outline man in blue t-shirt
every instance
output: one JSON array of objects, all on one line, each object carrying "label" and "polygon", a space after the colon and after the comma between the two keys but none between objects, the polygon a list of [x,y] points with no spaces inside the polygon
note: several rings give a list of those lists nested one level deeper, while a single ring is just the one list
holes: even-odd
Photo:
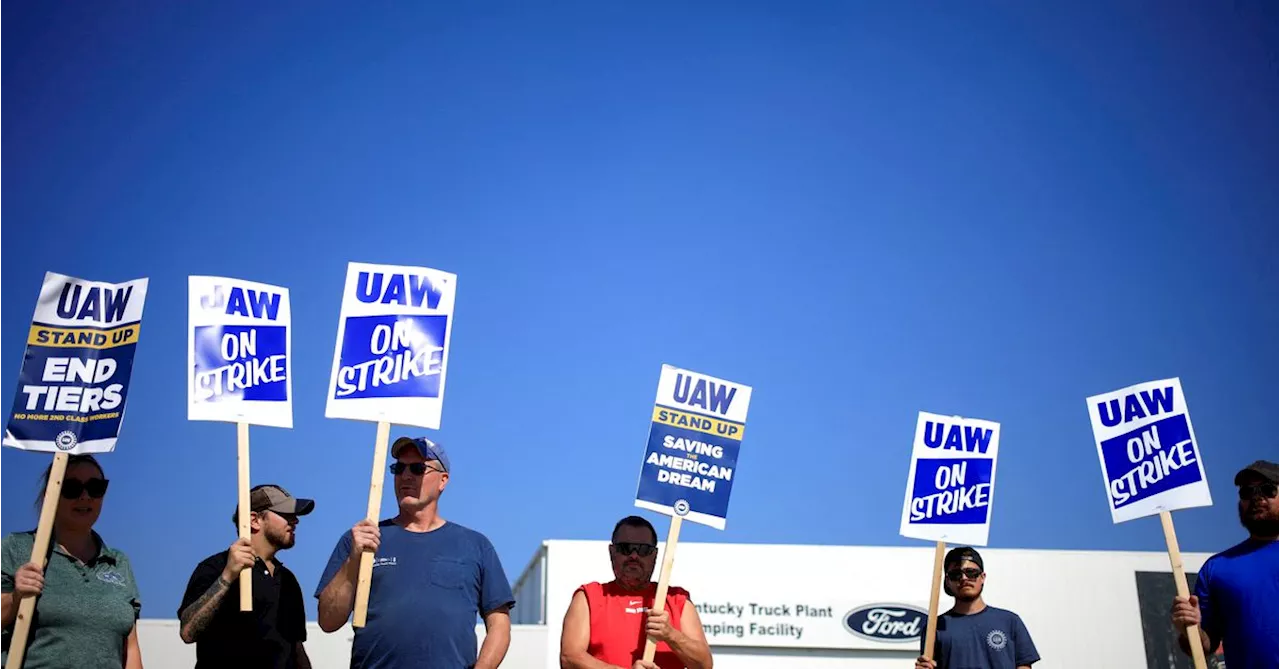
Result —
[{"label": "man in blue t-shirt", "polygon": [[[375,553],[366,624],[355,631],[350,666],[354,669],[407,669],[426,666],[435,669],[493,669],[501,663],[509,647],[511,628],[509,610],[514,604],[511,588],[492,544],[483,534],[441,518],[437,506],[449,479],[449,461],[442,447],[426,438],[399,438],[392,446],[394,488],[399,507],[399,515],[376,525],[365,519],[343,535],[334,550],[316,589],[319,627],[330,634],[344,626],[353,611],[361,552]],[[482,616],[487,632],[482,646],[477,652],[476,615]]]},{"label": "man in blue t-shirt", "polygon": [[1250,534],[1248,539],[1211,557],[1200,569],[1193,597],[1188,598],[1176,597],[1172,609],[1172,621],[1180,633],[1180,644],[1184,652],[1190,652],[1187,630],[1188,625],[1200,625],[1200,642],[1207,654],[1213,654],[1221,644],[1228,669],[1274,669],[1280,665],[1280,614],[1280,579],[1277,574],[1278,552],[1277,536],[1280,523],[1277,502],[1277,463],[1259,460],[1237,473],[1234,482],[1239,489],[1238,513],[1240,521]]},{"label": "man in blue t-shirt", "polygon": [[[1018,615],[1010,611],[986,605],[981,596],[986,582],[983,560],[977,551],[969,547],[959,547],[950,551],[944,559],[944,591],[955,599],[954,607],[938,617],[934,658],[918,657],[915,669],[1028,669],[1040,658],[1029,633]],[[921,638],[921,653],[924,649],[924,637]]]}]

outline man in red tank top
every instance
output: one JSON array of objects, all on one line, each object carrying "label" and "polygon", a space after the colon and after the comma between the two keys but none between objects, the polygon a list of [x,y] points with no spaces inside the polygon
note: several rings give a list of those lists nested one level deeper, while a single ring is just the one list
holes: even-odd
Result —
[{"label": "man in red tank top", "polygon": [[[628,516],[615,525],[609,550],[615,580],[605,583],[592,582],[581,586],[575,593],[564,619],[560,656],[562,669],[712,669],[712,659],[700,619],[687,591],[673,586],[668,588],[664,611],[660,613],[650,611],[656,596],[657,584],[651,580],[657,560],[657,534],[650,522],[638,516]],[[642,660],[647,636],[657,641],[657,651],[653,663]]]}]

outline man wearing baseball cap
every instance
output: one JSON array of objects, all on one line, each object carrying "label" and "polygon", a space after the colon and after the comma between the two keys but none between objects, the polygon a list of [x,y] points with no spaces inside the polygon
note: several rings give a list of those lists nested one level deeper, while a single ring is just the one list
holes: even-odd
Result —
[{"label": "man wearing baseball cap", "polygon": [[[311,668],[303,643],[306,638],[306,625],[302,591],[296,577],[276,557],[277,553],[294,545],[298,518],[314,510],[314,500],[295,498],[277,484],[263,484],[250,490],[250,539],[237,539],[227,550],[208,557],[197,565],[191,576],[179,609],[180,635],[185,643],[196,643],[197,660],[196,669],[234,667]],[[252,567],[253,611],[241,612],[236,582],[243,569]],[[238,504],[231,521],[238,526]]]},{"label": "man wearing baseball cap", "polygon": [[1187,632],[1188,625],[1200,625],[1200,643],[1207,654],[1212,654],[1222,645],[1226,665],[1232,669],[1280,666],[1280,614],[1280,579],[1277,574],[1277,564],[1280,559],[1277,538],[1280,516],[1277,503],[1277,463],[1259,460],[1239,471],[1233,481],[1238,488],[1238,516],[1249,535],[1244,541],[1209,558],[1200,569],[1193,596],[1189,598],[1175,597],[1171,618],[1180,635],[1180,644],[1184,652],[1191,652]]},{"label": "man wearing baseball cap", "polygon": [[[428,439],[400,437],[391,445],[393,488],[398,504],[398,515],[376,524],[364,519],[339,539],[316,589],[319,627],[330,633],[343,627],[353,612],[361,553],[374,553],[366,626],[355,630],[350,666],[364,668],[430,667],[434,669],[493,669],[501,663],[508,649],[511,632],[509,610],[514,603],[510,585],[493,546],[483,534],[440,517],[438,504],[452,474],[449,459],[442,446]],[[474,623],[478,614],[484,621],[487,636],[478,651]]]},{"label": "man wearing baseball cap", "polygon": [[[982,558],[974,548],[957,546],[944,557],[944,592],[955,598],[955,606],[938,617],[934,659],[919,657],[915,665],[917,669],[979,668],[984,669],[1028,669],[1040,658],[1030,635],[1020,617],[1014,612],[986,605],[982,597],[986,577]],[[922,635],[921,650],[925,641]]]}]

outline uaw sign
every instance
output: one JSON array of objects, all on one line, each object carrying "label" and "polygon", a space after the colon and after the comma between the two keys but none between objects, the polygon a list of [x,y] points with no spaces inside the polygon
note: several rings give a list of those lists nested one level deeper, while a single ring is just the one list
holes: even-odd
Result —
[{"label": "uaw sign", "polygon": [[348,265],[325,413],[326,417],[392,423],[439,429],[445,388],[457,275],[429,268],[355,263]]},{"label": "uaw sign", "polygon": [[286,428],[292,427],[289,290],[282,287],[226,277],[190,276],[188,280],[188,419],[195,420],[237,422]]},{"label": "uaw sign", "polygon": [[1087,398],[1087,402],[1113,522],[1118,523],[1166,511],[1212,505],[1212,500],[1182,387],[1178,377],[1139,384]]},{"label": "uaw sign", "polygon": [[27,346],[15,396],[2,445],[25,450],[72,454],[112,452],[121,429],[148,283],[145,278],[117,284],[91,281],[47,271],[28,333]]}]

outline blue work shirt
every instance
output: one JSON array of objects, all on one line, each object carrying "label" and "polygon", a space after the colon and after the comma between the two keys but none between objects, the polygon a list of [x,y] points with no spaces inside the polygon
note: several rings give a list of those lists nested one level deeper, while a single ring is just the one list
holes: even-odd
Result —
[{"label": "blue work shirt", "polygon": [[1263,541],[1249,539],[1211,557],[1200,569],[1194,593],[1198,599],[1204,629],[1215,649],[1221,642],[1226,665],[1231,669],[1274,669],[1280,665],[1280,614],[1280,579],[1276,573],[1279,556],[1277,540]]},{"label": "blue work shirt", "polygon": [[[380,522],[380,541],[374,559],[366,625],[355,630],[350,667],[354,669],[396,669],[414,667],[462,669],[474,666],[478,653],[475,627],[477,615],[507,609],[514,604],[511,588],[493,546],[483,534],[451,522],[429,532],[411,532],[388,520]],[[350,530],[337,543],[314,594],[317,598],[345,563],[353,547]]]}]

